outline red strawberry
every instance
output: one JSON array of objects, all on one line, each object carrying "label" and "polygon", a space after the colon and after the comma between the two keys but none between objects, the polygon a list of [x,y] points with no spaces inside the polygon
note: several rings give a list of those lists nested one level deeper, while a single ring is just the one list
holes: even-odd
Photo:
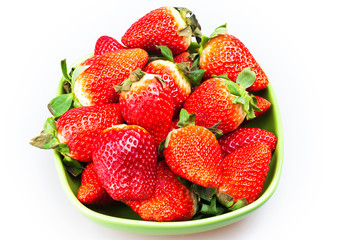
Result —
[{"label": "red strawberry", "polygon": [[81,105],[94,105],[118,102],[119,96],[115,91],[113,87],[114,85],[122,83],[129,75],[133,71],[138,68],[143,68],[148,60],[148,56],[147,52],[141,49],[123,49],[112,52],[109,52],[102,55],[95,56],[82,63],[81,66],[90,66],[80,74],[76,79],[74,86],[74,92],[75,96]]},{"label": "red strawberry", "polygon": [[149,221],[158,221],[162,222],[169,221],[178,221],[191,219],[196,212],[197,208],[197,203],[196,196],[182,184],[178,180],[176,176],[169,168],[163,160],[157,163],[157,180],[155,193],[150,199],[142,201],[125,201],[126,204],[132,208],[135,212],[139,214],[142,219]]},{"label": "red strawberry", "polygon": [[111,37],[107,36],[101,36],[97,41],[95,46],[94,55],[101,55],[105,53],[115,51],[121,49],[125,49],[125,47],[120,44],[117,40]]},{"label": "red strawberry", "polygon": [[[205,187],[216,188],[222,183],[222,159],[220,147],[214,134],[209,130],[200,126],[192,126],[191,125],[178,129],[176,129],[170,132],[165,142],[164,156],[168,165],[175,174],[192,182]],[[180,119],[185,111],[182,110]]]},{"label": "red strawberry", "polygon": [[271,151],[274,151],[277,143],[277,139],[274,134],[265,130],[258,128],[252,128],[240,127],[234,131],[226,134],[220,137],[218,141],[222,151],[222,156],[224,157],[245,145],[254,142],[261,142],[267,145],[271,148]]},{"label": "red strawberry", "polygon": [[[193,32],[199,31],[200,27],[193,14],[188,10],[184,8],[162,7],[148,13],[133,24],[126,32],[122,38],[122,42],[128,47],[135,48],[141,48],[153,52],[159,52],[158,45],[165,45],[172,51],[174,55],[178,54],[187,50],[190,45]],[[191,17],[185,17],[189,12]]]},{"label": "red strawberry", "polygon": [[186,99],[187,99],[191,92],[191,85],[189,81],[183,73],[184,72],[180,71],[175,63],[168,61],[160,60],[156,60],[151,62],[145,67],[144,71],[151,74],[155,74],[160,75],[169,89],[170,89],[173,100],[175,113],[179,111],[182,105]]},{"label": "red strawberry", "polygon": [[[204,42],[202,48],[200,58],[200,68],[206,70],[204,78],[207,79],[214,75],[228,74],[228,77],[235,82],[238,75],[244,68],[250,67],[256,73],[256,79],[252,86],[247,89],[249,91],[257,91],[265,88],[268,84],[268,78],[253,56],[240,40],[233,36],[226,33],[226,29],[225,26],[221,26],[212,34],[210,39],[202,41]],[[220,33],[217,36],[216,32]]]},{"label": "red strawberry", "polygon": [[225,157],[223,161],[223,184],[218,188],[218,192],[217,194],[221,202],[229,206],[231,201],[224,201],[224,199],[229,199],[229,195],[233,197],[233,204],[240,200],[241,200],[249,204],[256,200],[260,195],[262,191],[267,174],[269,170],[269,165],[271,158],[271,150],[268,146],[260,142],[254,142],[246,145]]},{"label": "red strawberry", "polygon": [[[196,117],[195,120],[196,125],[207,127],[210,127],[218,123],[221,124],[217,127],[225,133],[233,131],[242,123],[246,116],[250,118],[254,117],[254,109],[256,109],[253,98],[248,93],[242,85],[222,78],[211,78],[202,83],[190,96],[186,101],[183,106],[190,114],[194,113]],[[248,79],[247,75],[252,73],[247,71],[247,68],[241,76],[246,76],[242,79]]]},{"label": "red strawberry", "polygon": [[189,59],[190,53],[188,52],[184,52],[174,57],[174,60],[176,63],[189,62],[191,66],[193,63],[193,61]]},{"label": "red strawberry", "polygon": [[120,111],[120,107],[119,104],[104,104],[106,105],[92,106],[84,106],[71,109],[66,112],[60,117],[56,123],[57,129],[57,135],[59,142],[67,144],[69,148],[69,152],[67,155],[79,161],[88,162],[92,160],[92,150],[98,136],[102,130],[112,126],[123,122]]},{"label": "red strawberry", "polygon": [[255,111],[255,116],[256,118],[263,114],[270,108],[271,104],[268,100],[259,96],[255,96],[255,97],[257,100],[257,107],[262,111]]},{"label": "red strawberry", "polygon": [[122,115],[127,124],[138,125],[144,128],[153,136],[156,146],[158,146],[162,140],[166,138],[170,124],[171,124],[173,113],[173,100],[168,89],[156,76],[139,71],[136,71],[132,73],[130,78],[124,82],[120,88],[121,92],[119,101],[120,103]]},{"label": "red strawberry", "polygon": [[85,168],[82,174],[81,179],[81,184],[78,190],[77,197],[79,201],[85,204],[110,205],[109,204],[117,203],[109,196],[109,195],[101,184],[94,167],[94,165],[91,161]]},{"label": "red strawberry", "polygon": [[153,194],[155,190],[156,174],[157,151],[154,145],[154,141],[150,134],[143,128],[135,125],[116,125],[105,130],[101,133],[94,147],[93,154],[93,161],[100,181],[110,196],[115,200],[121,201],[130,200],[142,200],[150,198]]}]

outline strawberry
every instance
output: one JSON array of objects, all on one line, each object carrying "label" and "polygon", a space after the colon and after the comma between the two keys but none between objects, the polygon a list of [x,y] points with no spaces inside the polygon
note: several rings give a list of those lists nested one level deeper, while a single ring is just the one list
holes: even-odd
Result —
[{"label": "strawberry", "polygon": [[179,176],[204,187],[216,188],[221,184],[222,178],[222,159],[220,147],[214,134],[206,128],[201,126],[194,126],[194,120],[184,120],[195,116],[193,115],[190,116],[183,108],[180,114],[180,123],[189,122],[184,127],[170,131],[164,144],[164,156],[167,163],[174,173]]},{"label": "strawberry", "polygon": [[197,208],[197,200],[195,195],[183,185],[178,180],[176,176],[169,168],[164,161],[159,161],[157,165],[157,172],[156,189],[154,194],[150,199],[141,201],[125,201],[125,203],[132,208],[135,212],[139,214],[142,219],[149,221],[158,221],[162,222],[169,221],[173,221],[190,220],[196,212]]},{"label": "strawberry", "polygon": [[114,103],[119,100],[119,96],[115,91],[113,87],[114,85],[122,83],[129,75],[133,71],[138,68],[143,68],[148,60],[148,56],[147,52],[141,49],[123,49],[111,52],[95,56],[83,62],[80,66],[89,66],[76,78],[73,89],[75,96],[81,105],[94,105],[110,103]]},{"label": "strawberry", "polygon": [[238,79],[239,84],[233,82],[219,77],[209,79],[202,83],[189,97],[184,104],[183,108],[191,114],[195,113],[196,118],[195,119],[196,125],[207,127],[210,127],[220,122],[219,128],[225,133],[233,131],[242,123],[245,118],[249,119],[254,118],[254,110],[259,110],[254,102],[253,97],[249,95],[245,88],[251,85],[254,80],[254,73],[246,68],[240,75]]},{"label": "strawberry", "polygon": [[268,79],[266,75],[251,53],[239,39],[234,36],[227,33],[226,25],[222,25],[208,38],[203,36],[200,52],[200,68],[206,70],[204,77],[207,79],[214,75],[228,74],[228,77],[235,82],[238,75],[244,68],[250,67],[256,73],[256,81],[246,90],[251,91],[257,91],[265,88],[268,84]]},{"label": "strawberry", "polygon": [[144,71],[151,74],[155,74],[160,75],[169,89],[170,89],[173,100],[175,113],[179,111],[182,106],[183,102],[187,99],[191,92],[191,85],[189,81],[182,71],[178,68],[176,64],[172,62],[163,60],[156,60],[151,62],[145,67]]},{"label": "strawberry", "polygon": [[77,197],[79,201],[85,204],[86,204],[109,205],[115,203],[116,203],[109,195],[101,184],[94,167],[94,165],[92,162],[88,164],[87,165],[84,170],[81,177],[81,184],[78,190]]},{"label": "strawberry", "polygon": [[255,111],[255,118],[256,118],[262,115],[270,108],[271,104],[268,100],[259,96],[255,96],[256,100],[257,98],[257,102],[256,106],[262,111]]},{"label": "strawberry", "polygon": [[218,140],[222,152],[222,156],[224,157],[245,145],[254,142],[261,142],[269,146],[272,152],[275,148],[277,143],[277,137],[272,133],[265,130],[258,128],[254,128],[240,127],[234,131],[221,136]]},{"label": "strawberry", "polygon": [[98,39],[95,46],[94,55],[101,55],[105,53],[115,51],[120,49],[124,49],[126,48],[122,45],[115,39],[111,37],[107,36],[102,36],[98,38]]},{"label": "strawberry", "polygon": [[120,106],[117,104],[104,104],[106,105],[92,106],[84,106],[71,109],[67,111],[56,121],[52,118],[49,118],[45,124],[43,133],[39,137],[33,138],[31,144],[37,147],[45,149],[54,149],[66,156],[82,162],[88,162],[92,161],[92,150],[98,136],[102,130],[112,126],[123,122],[120,111]]},{"label": "strawberry", "polygon": [[[194,15],[187,9],[183,8],[165,7],[161,7],[148,13],[131,25],[131,26],[125,33],[122,38],[122,42],[128,47],[133,48],[141,48],[151,52],[159,52],[158,45],[165,45],[172,51],[174,55],[178,54],[187,50],[190,45],[192,35],[196,36],[200,36],[200,27]],[[188,13],[191,16],[187,17]]]},{"label": "strawberry", "polygon": [[158,146],[162,140],[166,138],[172,119],[174,107],[173,106],[173,101],[169,89],[165,86],[160,78],[154,75],[144,73],[139,69],[132,73],[130,78],[123,82],[123,84],[116,87],[117,91],[121,91],[119,100],[122,115],[127,124],[138,125],[144,128],[153,136],[156,146]]},{"label": "strawberry", "polygon": [[[269,165],[271,158],[271,150],[268,146],[260,142],[253,142],[242,147],[228,155],[223,160],[223,182],[217,191],[217,195],[221,203],[229,207],[234,203],[237,204],[248,204],[253,202],[260,196],[269,169]],[[240,203],[236,202],[240,201]]]},{"label": "strawberry", "polygon": [[189,56],[190,58],[190,53],[188,52],[184,52],[174,57],[174,61],[177,63],[188,62],[192,65],[194,63],[192,62],[194,61],[190,60]]},{"label": "strawberry", "polygon": [[142,127],[133,125],[115,125],[115,126],[105,129],[100,135],[94,147],[93,154],[93,161],[100,181],[108,193],[113,199],[118,201],[133,200],[144,200],[150,198],[153,194],[155,190],[157,153],[156,149],[154,145],[154,141],[150,134]]}]

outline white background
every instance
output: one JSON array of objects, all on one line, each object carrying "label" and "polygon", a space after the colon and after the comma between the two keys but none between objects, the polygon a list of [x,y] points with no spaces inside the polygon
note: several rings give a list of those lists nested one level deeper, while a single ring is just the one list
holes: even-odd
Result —
[{"label": "white background", "polygon": [[[231,1],[225,0],[211,1],[40,1],[7,1],[1,4],[0,24],[1,112],[1,159],[0,172],[1,239],[221,239],[360,239],[360,195],[361,144],[359,91],[361,66],[360,7],[357,1]],[[70,63],[91,52],[98,37],[102,35],[109,35],[119,39],[128,27],[140,17],[151,10],[165,5],[189,7],[196,14],[203,28],[203,33],[208,36],[215,27],[227,22],[230,33],[237,36],[250,50],[266,72],[277,94],[282,116],[285,142],[284,164],[280,183],[272,198],[263,206],[244,220],[223,228],[202,233],[180,236],[146,236],[120,232],[97,225],[83,216],[71,205],[61,187],[55,168],[52,152],[33,148],[28,144],[29,140],[40,133],[44,122],[49,115],[46,106],[54,95],[61,74],[59,63],[64,57]]]}]

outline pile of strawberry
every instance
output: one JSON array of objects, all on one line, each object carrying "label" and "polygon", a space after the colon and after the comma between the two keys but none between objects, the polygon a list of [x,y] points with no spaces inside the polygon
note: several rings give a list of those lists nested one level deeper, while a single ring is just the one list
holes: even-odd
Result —
[{"label": "pile of strawberry", "polygon": [[220,26],[208,37],[202,35],[200,26],[194,14],[185,8],[162,7],[146,14],[129,28],[119,42],[112,37],[101,36],[96,43],[94,55],[68,72],[65,60],[61,62],[63,77],[63,93],[52,100],[48,106],[53,116],[47,119],[42,134],[31,141],[32,145],[45,149],[53,149],[61,154],[66,169],[76,177],[81,177],[81,185],[76,196],[83,204],[113,205],[122,202],[129,206],[145,220],[160,221],[176,221],[215,215],[234,210],[253,202],[260,196],[269,168],[272,152],[275,148],[277,140],[274,134],[262,129],[245,127],[245,124],[260,116],[269,109],[271,103],[265,99],[250,93],[264,89],[268,83],[267,76],[241,41],[228,33],[225,25]]}]

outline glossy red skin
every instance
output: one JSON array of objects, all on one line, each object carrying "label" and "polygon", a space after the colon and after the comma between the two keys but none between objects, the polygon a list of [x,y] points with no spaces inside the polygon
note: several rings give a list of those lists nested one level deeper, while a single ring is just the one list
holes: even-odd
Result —
[{"label": "glossy red skin", "polygon": [[119,104],[104,104],[106,105],[90,106],[84,106],[71,109],[63,114],[57,121],[57,129],[58,137],[60,142],[68,144],[70,151],[68,155],[76,160],[83,162],[88,162],[92,161],[92,150],[98,136],[102,130],[117,124],[121,124],[123,120],[121,116],[120,108]]},{"label": "glossy red skin", "polygon": [[188,52],[184,52],[174,57],[174,60],[176,63],[189,62],[191,66],[193,63],[194,62],[189,59],[190,53]]},{"label": "glossy red skin", "polygon": [[271,104],[268,100],[259,96],[255,96],[257,100],[257,107],[262,111],[255,111],[256,118],[262,115],[270,108]]},{"label": "glossy red skin", "polygon": [[200,126],[190,126],[172,131],[171,134],[168,146],[164,150],[164,156],[168,165],[175,174],[192,182],[205,187],[217,188],[222,183],[222,160],[221,151],[216,138],[212,132],[205,128]]},{"label": "glossy red skin", "polygon": [[246,90],[251,91],[256,91],[264,89],[268,84],[268,78],[260,66],[256,61],[253,56],[240,40],[233,36],[228,34],[223,34],[211,39],[207,46],[204,49],[201,54],[199,64],[201,69],[205,69],[204,79],[208,79],[213,75],[217,75],[228,74],[228,76],[231,80],[235,81],[240,72],[247,67],[251,67],[256,75],[256,79],[253,85]]},{"label": "glossy red skin", "polygon": [[157,180],[155,193],[150,199],[142,201],[125,201],[125,203],[132,208],[135,212],[139,214],[142,219],[149,221],[157,221],[161,222],[172,221],[179,221],[190,220],[196,212],[197,204],[194,194],[178,181],[176,176],[165,163],[165,161],[160,161],[157,165]]},{"label": "glossy red skin", "polygon": [[142,84],[135,87],[134,83],[129,91],[122,91],[120,95],[119,103],[121,107],[121,113],[128,125],[138,125],[146,129],[152,136],[157,147],[163,139],[165,139],[168,133],[169,126],[171,123],[174,109],[173,105],[173,101],[169,91],[167,88],[163,88],[162,84],[155,78],[142,81]]},{"label": "glossy red skin", "polygon": [[[163,61],[153,61],[146,65],[144,71],[148,73],[153,74],[160,75],[169,89],[170,89],[171,95],[173,99],[174,107],[174,111],[178,111],[177,112],[181,109],[182,105],[191,93],[191,86],[188,82],[186,86],[183,86],[186,84],[181,84],[181,82],[185,81],[189,81],[186,79],[177,79],[177,75],[169,68],[165,65]],[[179,70],[177,69],[178,73],[182,75]],[[170,63],[168,64],[172,64],[176,65],[174,63]]]},{"label": "glossy red skin", "polygon": [[94,55],[101,55],[105,53],[115,51],[120,49],[124,49],[126,48],[122,45],[115,39],[111,37],[107,36],[102,36],[98,38],[98,39],[95,46]]},{"label": "glossy red skin", "polygon": [[260,142],[253,142],[242,147],[224,158],[223,163],[224,172],[222,185],[218,189],[218,193],[226,193],[234,197],[234,202],[244,198],[250,203],[254,202],[261,194],[265,180],[269,170],[269,165],[271,158],[271,150],[268,146]]},{"label": "glossy red skin", "polygon": [[77,197],[79,201],[85,204],[108,205],[116,203],[109,195],[101,184],[94,167],[94,165],[92,162],[87,164],[87,165],[82,173],[81,180],[81,184],[78,190]]},{"label": "glossy red skin", "polygon": [[262,142],[270,147],[271,151],[275,150],[277,142],[277,137],[272,133],[265,130],[258,128],[254,128],[240,127],[234,131],[221,136],[218,140],[222,152],[222,156],[225,157],[229,154],[235,151],[245,145],[254,142]]},{"label": "glossy red skin", "polygon": [[76,84],[80,84],[82,90],[90,101],[90,105],[95,105],[118,102],[119,98],[119,94],[115,92],[114,85],[121,84],[127,77],[128,79],[130,73],[138,68],[143,68],[148,60],[148,53],[141,49],[123,49],[112,52],[109,52],[102,55],[92,57],[80,65],[92,65],[81,74],[80,74],[76,81]]},{"label": "glossy red skin", "polygon": [[157,151],[154,145],[154,141],[150,134],[145,129],[138,126],[130,125],[119,125],[112,128],[108,128],[101,133],[94,147],[93,156],[93,161],[99,178],[102,184],[108,193],[113,199],[118,201],[135,200],[142,200],[150,198],[155,191],[156,175]]},{"label": "glossy red skin", "polygon": [[232,101],[234,95],[231,94],[226,86],[222,84],[225,80],[221,78],[211,78],[202,83],[189,97],[184,103],[183,108],[190,114],[195,114],[195,124],[201,126],[210,127],[220,122],[219,128],[225,133],[235,130],[243,121],[245,117],[245,112],[244,112],[241,104],[233,104]]},{"label": "glossy red skin", "polygon": [[187,50],[190,44],[190,39],[186,39],[185,37],[179,36],[177,34],[179,30],[177,26],[180,23],[177,23],[169,8],[167,7],[161,7],[150,12],[145,15],[137,21],[131,25],[131,27],[127,30],[122,38],[122,43],[126,46],[132,48],[141,48],[147,51],[156,52],[160,52],[156,46],[161,45],[165,45],[172,51],[173,55],[176,55]]}]

